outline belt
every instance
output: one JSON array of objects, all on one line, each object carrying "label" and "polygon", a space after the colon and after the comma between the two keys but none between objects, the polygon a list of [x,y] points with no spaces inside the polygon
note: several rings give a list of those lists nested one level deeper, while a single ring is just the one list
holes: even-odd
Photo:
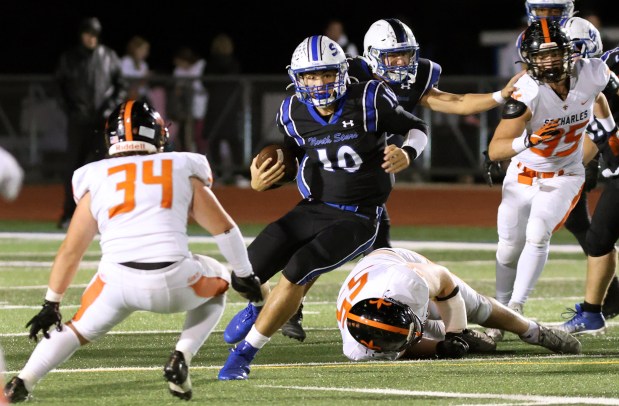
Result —
[{"label": "belt", "polygon": [[322,202],[325,204],[343,211],[346,211],[354,213],[362,214],[366,216],[377,216],[377,206],[365,206],[353,205],[335,204],[337,203]]},{"label": "belt", "polygon": [[151,263],[131,262],[123,262],[125,263],[121,263],[121,265],[135,269],[142,270],[156,270],[165,268],[175,263],[176,262],[163,262]]},{"label": "belt", "polygon": [[526,167],[522,163],[518,163],[517,166],[522,172],[518,174],[518,183],[524,184],[529,186],[533,184],[533,178],[545,179],[554,177],[561,176],[566,172],[562,169],[556,172],[545,172],[535,171]]}]

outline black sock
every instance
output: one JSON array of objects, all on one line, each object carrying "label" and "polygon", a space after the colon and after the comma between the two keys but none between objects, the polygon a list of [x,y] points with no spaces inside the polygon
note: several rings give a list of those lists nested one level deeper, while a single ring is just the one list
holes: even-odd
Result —
[{"label": "black sock", "polygon": [[581,304],[581,307],[584,312],[588,312],[599,313],[601,312],[601,304],[591,304],[585,301]]}]

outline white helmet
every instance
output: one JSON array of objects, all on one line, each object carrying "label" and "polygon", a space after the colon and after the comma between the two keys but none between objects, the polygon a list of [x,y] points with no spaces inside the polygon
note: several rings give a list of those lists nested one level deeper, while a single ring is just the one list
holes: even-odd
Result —
[{"label": "white helmet", "polygon": [[574,12],[574,4],[573,0],[525,0],[525,6],[528,17],[529,24],[534,21],[544,17],[537,15],[537,8],[556,8],[561,9],[561,17],[552,17],[552,19],[560,19],[569,18],[573,16]]},{"label": "white helmet", "polygon": [[[367,60],[374,74],[391,83],[414,82],[417,71],[419,46],[411,30],[408,26],[397,19],[381,19],[372,24],[365,35],[364,40],[364,56]],[[385,64],[388,53],[410,52],[410,60],[408,65],[404,66],[393,66]]]},{"label": "white helmet", "polygon": [[599,57],[603,51],[603,47],[600,33],[594,25],[585,19],[578,17],[573,17],[561,22],[571,40],[572,46],[575,53],[584,58],[593,57]]},{"label": "white helmet", "polygon": [[[333,103],[344,95],[349,82],[348,73],[348,64],[343,50],[336,42],[323,35],[315,35],[307,38],[300,43],[294,51],[288,71],[289,76],[293,82],[298,99],[304,103],[318,107],[323,107]],[[338,71],[335,82],[320,86],[306,86],[302,74],[309,72],[323,71],[332,70]]]}]

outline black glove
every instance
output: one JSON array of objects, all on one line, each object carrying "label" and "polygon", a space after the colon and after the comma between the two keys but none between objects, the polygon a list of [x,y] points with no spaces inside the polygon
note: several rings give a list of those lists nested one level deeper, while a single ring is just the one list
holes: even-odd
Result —
[{"label": "black glove", "polygon": [[441,341],[437,345],[436,350],[436,354],[439,359],[452,358],[462,358],[468,353],[469,347],[467,343],[462,336],[462,333],[446,333],[445,340]]},{"label": "black glove", "polygon": [[484,170],[483,175],[489,187],[493,187],[493,177],[502,175],[502,169],[499,162],[493,161],[489,158],[488,151],[483,151],[484,159]]},{"label": "black glove", "polygon": [[39,313],[35,316],[26,324],[26,328],[30,327],[29,339],[34,339],[35,343],[38,339],[37,334],[42,330],[44,338],[49,338],[49,334],[48,331],[51,326],[56,325],[57,332],[62,330],[62,316],[59,310],[59,302],[53,302],[46,300],[45,301]]},{"label": "black glove", "polygon": [[589,192],[594,189],[597,185],[598,176],[599,172],[599,162],[597,156],[591,160],[585,167],[585,176],[584,189],[583,187],[584,192]]},{"label": "black glove", "polygon": [[261,283],[258,277],[253,273],[246,277],[239,277],[232,273],[231,280],[232,287],[242,296],[250,301],[254,302],[258,302],[263,300],[263,296],[261,290]]}]

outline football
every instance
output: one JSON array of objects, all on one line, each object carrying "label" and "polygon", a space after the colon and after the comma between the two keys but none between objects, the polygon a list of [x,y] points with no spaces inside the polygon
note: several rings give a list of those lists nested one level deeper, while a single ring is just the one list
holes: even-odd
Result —
[{"label": "football", "polygon": [[258,155],[256,163],[257,167],[260,167],[267,158],[273,158],[267,169],[279,161],[283,163],[285,167],[284,176],[278,183],[279,184],[287,183],[292,181],[296,178],[298,167],[297,161],[292,151],[280,144],[270,144],[261,149]]}]

